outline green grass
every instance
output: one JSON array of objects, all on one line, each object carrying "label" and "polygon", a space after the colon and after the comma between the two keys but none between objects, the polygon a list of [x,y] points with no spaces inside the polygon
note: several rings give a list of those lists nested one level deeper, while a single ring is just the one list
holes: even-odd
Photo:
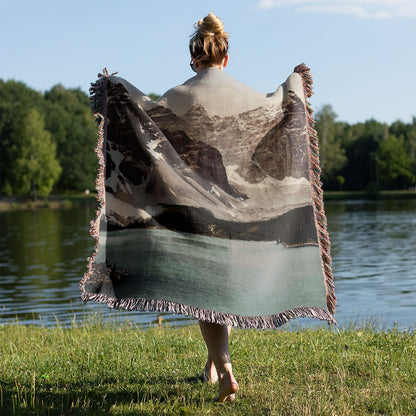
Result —
[{"label": "green grass", "polygon": [[303,415],[416,415],[416,333],[396,331],[378,332],[371,329],[348,329],[336,331],[325,329],[261,331],[251,330],[232,330],[230,345],[235,374],[240,386],[236,402],[220,405],[212,403],[217,387],[204,384],[195,379],[205,363],[206,351],[197,326],[143,330],[127,323],[117,324],[90,323],[81,327],[73,326],[67,329],[57,327],[50,329],[35,326],[7,325],[0,326],[0,415]]}]

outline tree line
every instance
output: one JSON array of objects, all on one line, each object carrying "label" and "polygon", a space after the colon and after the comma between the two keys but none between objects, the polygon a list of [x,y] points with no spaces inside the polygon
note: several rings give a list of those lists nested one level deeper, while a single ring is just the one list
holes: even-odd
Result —
[{"label": "tree line", "polygon": [[[21,82],[0,80],[0,195],[21,195],[46,196],[52,192],[82,191],[93,188],[97,169],[97,161],[94,151],[96,144],[96,127],[87,95],[79,89],[68,89],[58,84],[42,94]],[[322,178],[325,190],[353,190],[404,189],[415,183],[416,169],[416,117],[409,124],[398,120],[390,125],[373,120],[351,125],[337,120],[337,116],[330,105],[325,105],[315,115],[317,132],[320,139]],[[158,96],[151,94],[154,99]]]},{"label": "tree line", "polygon": [[70,191],[83,191],[87,189],[93,189],[97,166],[96,156],[94,150],[96,143],[96,126],[90,109],[88,96],[79,89],[67,89],[58,84],[44,93],[37,92],[21,82],[0,80],[0,195],[20,195],[47,196],[52,190],[57,192]]},{"label": "tree line", "polygon": [[372,119],[362,123],[350,124],[336,120],[337,116],[333,109],[330,105],[325,105],[315,115],[315,129],[317,130],[320,144],[320,155],[323,181],[325,190],[339,190],[376,192],[380,190],[393,190],[406,189],[415,184],[416,174],[416,116],[409,124],[398,120],[389,125]]}]

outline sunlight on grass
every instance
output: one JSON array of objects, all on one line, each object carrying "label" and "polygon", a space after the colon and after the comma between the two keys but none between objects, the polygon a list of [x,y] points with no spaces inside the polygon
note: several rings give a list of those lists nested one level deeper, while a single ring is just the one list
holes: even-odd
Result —
[{"label": "sunlight on grass", "polygon": [[416,382],[416,336],[414,332],[393,330],[376,332],[370,325],[337,329],[284,329],[275,331],[233,330],[229,341],[235,373],[240,385],[237,401],[224,405],[216,405],[212,403],[217,387],[203,384],[197,378],[206,358],[206,350],[197,326],[140,329],[128,321],[104,323],[100,317],[92,316],[89,321],[78,324],[75,320],[71,328],[64,328],[57,322],[54,328],[19,325],[0,325],[0,414],[11,415],[37,414],[42,415],[80,414],[115,415],[215,415],[219,413],[226,415],[356,415],[378,414],[393,415],[414,415],[416,406],[415,388]]}]

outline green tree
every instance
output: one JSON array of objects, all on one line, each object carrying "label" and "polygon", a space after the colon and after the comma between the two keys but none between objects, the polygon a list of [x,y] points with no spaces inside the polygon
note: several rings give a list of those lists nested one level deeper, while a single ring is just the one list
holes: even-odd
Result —
[{"label": "green tree", "polygon": [[149,92],[148,97],[154,101],[157,101],[161,96],[158,94],[154,93],[150,93]]},{"label": "green tree", "polygon": [[13,165],[13,159],[11,155],[12,140],[11,136],[16,122],[16,115],[20,114],[20,110],[16,112],[16,106],[8,102],[0,102],[0,194],[11,195],[12,191],[11,183],[13,179],[11,174],[11,170]]},{"label": "green tree", "polygon": [[397,188],[405,188],[415,181],[415,177],[411,170],[412,166],[412,159],[408,154],[404,146],[404,141],[403,137],[397,138],[396,136],[390,135],[386,140],[382,142],[376,154],[377,158],[381,186],[388,189]]},{"label": "green tree", "polygon": [[403,138],[403,145],[408,155],[412,161],[412,174],[416,176],[416,117],[413,117],[412,122],[407,124],[401,121],[397,121],[392,124],[389,129],[390,134],[394,135],[394,136]]},{"label": "green tree", "polygon": [[346,180],[344,188],[348,190],[355,190],[378,189],[377,177],[376,158],[376,153],[381,142],[387,138],[388,134],[388,126],[373,119],[362,123],[358,123],[349,127],[345,130],[344,145],[346,149],[346,155],[348,159],[348,163],[342,171],[342,175]]},{"label": "green tree", "polygon": [[56,145],[52,142],[50,133],[44,129],[44,122],[43,118],[36,109],[32,109],[23,114],[19,123],[11,135],[13,144],[11,151],[14,161],[12,171],[14,180],[12,184],[13,194],[32,194],[36,199],[37,195],[44,196],[49,195],[61,172],[61,168],[56,158]]},{"label": "green tree", "polygon": [[34,90],[22,82],[11,80],[6,81],[0,80],[0,103],[20,104],[23,108],[27,109],[34,108],[41,109],[43,106],[43,96],[41,93]]},{"label": "green tree", "polygon": [[57,145],[57,157],[63,171],[56,188],[63,190],[76,190],[80,191],[93,188],[97,170],[97,160],[94,151],[96,145],[97,131],[93,116],[90,108],[88,96],[79,89],[67,89],[60,85],[56,85],[49,91],[45,93],[45,105],[47,109],[45,117],[45,124]]},{"label": "green tree", "polygon": [[13,173],[13,169],[15,162],[12,154],[12,147],[17,144],[13,142],[12,135],[14,130],[17,128],[23,113],[28,111],[31,108],[37,108],[42,114],[43,102],[43,98],[41,93],[35,91],[27,86],[23,82],[9,81],[5,82],[0,79],[0,193],[8,195],[13,193],[12,185],[14,181]]},{"label": "green tree", "polygon": [[347,164],[347,158],[345,154],[345,150],[342,145],[342,135],[344,128],[344,124],[336,121],[337,115],[330,105],[324,105],[316,114],[316,120],[315,129],[317,130],[320,144],[320,162],[322,170],[322,179],[327,188],[333,186],[339,186],[339,178],[341,169]]}]

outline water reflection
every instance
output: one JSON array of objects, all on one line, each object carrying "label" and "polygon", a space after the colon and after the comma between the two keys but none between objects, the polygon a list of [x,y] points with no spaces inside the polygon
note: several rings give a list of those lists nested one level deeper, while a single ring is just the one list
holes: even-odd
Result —
[{"label": "water reflection", "polygon": [[[84,304],[80,302],[78,284],[85,270],[87,257],[91,255],[94,242],[88,233],[89,223],[94,214],[95,205],[73,209],[1,212],[0,217],[0,273],[1,277],[0,292],[0,324],[18,319],[26,323],[40,323],[53,326],[57,318],[62,325],[69,325],[73,319],[84,320],[86,315],[100,310],[107,319],[119,318],[133,320],[143,325],[156,321],[157,315],[153,313],[138,313],[109,311],[105,306],[93,303]],[[326,203],[329,228],[332,241],[332,252],[338,302],[336,318],[341,325],[365,319],[380,322],[385,328],[392,327],[396,320],[401,328],[416,328],[416,200],[363,201],[331,201]],[[183,318],[166,314],[165,319],[175,325],[190,322]],[[309,325],[312,320],[300,320]]]},{"label": "water reflection", "polygon": [[377,320],[386,327],[392,327],[396,320],[401,327],[416,327],[416,201],[412,200],[390,200],[388,201],[340,201],[327,203],[328,219],[333,249],[334,269],[338,302],[338,320],[347,321],[357,321],[361,319]]},{"label": "water reflection", "polygon": [[[57,319],[62,325],[69,325],[75,316],[81,321],[93,312],[102,311],[106,319],[123,316],[127,319],[137,319],[137,314],[108,311],[104,306],[91,303],[85,305],[80,301],[78,284],[86,268],[86,258],[92,254],[94,242],[89,235],[89,221],[93,217],[95,205],[74,209],[58,210],[14,211],[0,213],[0,227],[1,231],[0,244],[0,273],[1,277],[0,294],[0,322],[22,321],[29,323],[55,324]],[[157,319],[156,314],[139,314],[140,323],[147,324]],[[178,317],[172,317],[173,322],[177,321]]]}]

